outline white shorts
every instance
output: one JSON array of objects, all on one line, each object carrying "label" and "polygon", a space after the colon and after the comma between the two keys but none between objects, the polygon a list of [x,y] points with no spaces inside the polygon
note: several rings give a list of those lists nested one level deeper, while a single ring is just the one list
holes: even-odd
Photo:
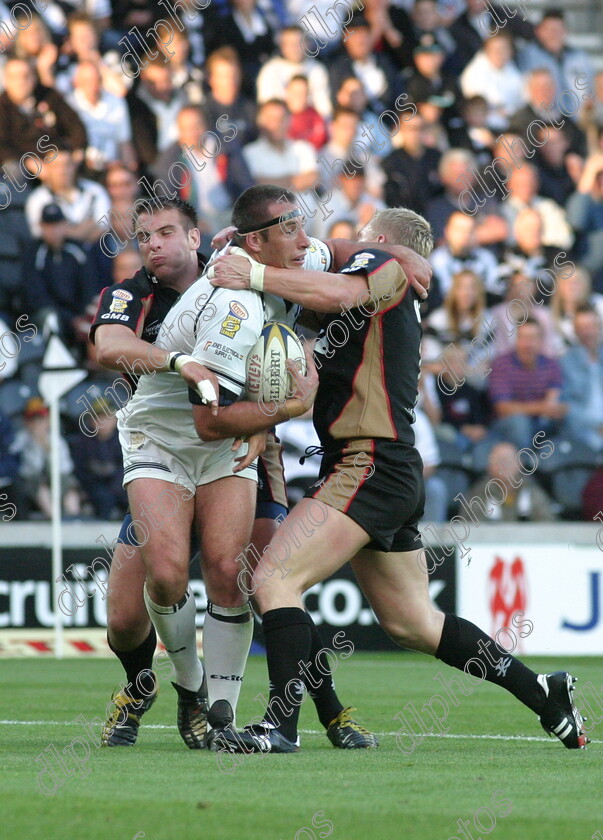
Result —
[{"label": "white shorts", "polygon": [[234,475],[257,482],[257,461],[239,473],[233,473],[237,458],[245,454],[247,450],[247,444],[243,443],[238,451],[232,451],[232,439],[217,442],[205,443],[175,444],[173,448],[169,449],[148,437],[146,433],[140,431],[120,429],[119,437],[122,450],[124,469],[123,487],[136,478],[155,478],[184,486],[193,495],[196,487],[207,484],[222,478]]}]

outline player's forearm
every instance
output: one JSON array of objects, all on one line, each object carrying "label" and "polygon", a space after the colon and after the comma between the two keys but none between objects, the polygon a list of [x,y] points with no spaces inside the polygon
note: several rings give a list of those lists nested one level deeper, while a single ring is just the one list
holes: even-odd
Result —
[{"label": "player's forearm", "polygon": [[266,403],[238,402],[226,407],[220,408],[216,416],[211,416],[207,410],[196,406],[193,411],[196,431],[200,438],[206,442],[247,436],[270,429],[274,425],[285,421],[306,411],[299,400],[289,399],[282,403],[270,402]]},{"label": "player's forearm", "polygon": [[129,328],[116,325],[105,325],[97,328],[95,335],[95,344],[97,352],[97,361],[101,366],[114,370],[130,373],[142,373],[167,370],[168,352],[137,337]]},{"label": "player's forearm", "polygon": [[318,312],[332,313],[360,305],[369,299],[368,283],[363,275],[327,274],[322,272],[299,269],[284,269],[267,266],[264,275],[264,290]]}]

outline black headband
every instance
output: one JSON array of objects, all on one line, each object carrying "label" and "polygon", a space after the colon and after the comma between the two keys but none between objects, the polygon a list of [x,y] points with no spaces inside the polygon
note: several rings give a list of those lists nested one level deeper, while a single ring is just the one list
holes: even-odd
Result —
[{"label": "black headband", "polygon": [[245,235],[262,230],[288,221],[294,218],[300,217],[304,215],[302,209],[298,207],[290,212],[286,213],[248,229],[238,229],[236,234]]}]

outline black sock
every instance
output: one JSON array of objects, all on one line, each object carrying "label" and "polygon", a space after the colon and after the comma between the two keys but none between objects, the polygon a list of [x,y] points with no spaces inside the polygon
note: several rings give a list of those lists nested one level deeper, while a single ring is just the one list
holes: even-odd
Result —
[{"label": "black sock", "polygon": [[305,682],[308,692],[314,703],[321,724],[326,728],[336,718],[340,711],[344,708],[336,694],[331,671],[327,656],[321,651],[330,649],[323,644],[319,631],[309,615],[311,625],[311,645],[309,661],[309,666],[305,671]]},{"label": "black sock", "polygon": [[297,738],[297,725],[303,694],[302,686],[304,679],[299,663],[308,661],[311,645],[311,621],[307,613],[299,608],[281,608],[272,610],[264,614],[263,621],[270,686],[269,704],[264,718],[270,722],[287,738],[294,742]]},{"label": "black sock", "polygon": [[125,671],[128,682],[128,693],[135,698],[139,698],[141,693],[147,696],[155,690],[156,679],[152,670],[153,658],[157,642],[157,638],[154,626],[152,625],[148,636],[138,647],[129,651],[122,651],[115,649],[108,638],[108,645],[120,661]]},{"label": "black sock", "polygon": [[545,698],[543,690],[537,681],[537,674],[530,669],[512,655],[497,647],[496,643],[483,631],[470,622],[451,613],[446,613],[441,639],[435,656],[450,666],[463,670],[474,676],[495,683],[509,691],[519,700],[538,714],[542,709]]}]

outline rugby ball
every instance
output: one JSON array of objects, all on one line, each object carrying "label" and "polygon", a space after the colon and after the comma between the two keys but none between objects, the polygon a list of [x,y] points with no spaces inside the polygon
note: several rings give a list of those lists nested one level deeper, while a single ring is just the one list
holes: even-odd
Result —
[{"label": "rugby ball", "polygon": [[301,370],[304,375],[307,371],[305,354],[300,338],[287,326],[278,322],[267,322],[264,326],[259,338],[248,354],[246,365],[246,386],[247,396],[250,401],[267,403],[272,401],[281,403],[292,394],[294,383],[286,365],[288,359],[301,363]]}]

